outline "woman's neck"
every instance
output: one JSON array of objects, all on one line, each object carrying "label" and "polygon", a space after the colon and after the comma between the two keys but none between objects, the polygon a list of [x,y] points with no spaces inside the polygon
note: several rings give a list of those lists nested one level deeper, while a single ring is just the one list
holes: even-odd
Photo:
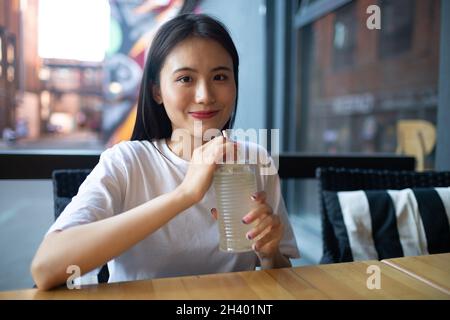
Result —
[{"label": "woman's neck", "polygon": [[177,139],[171,138],[166,138],[166,143],[169,148],[174,154],[183,159],[190,162],[194,149],[200,146],[205,142],[202,138],[198,138],[191,135],[188,136],[177,137]]}]

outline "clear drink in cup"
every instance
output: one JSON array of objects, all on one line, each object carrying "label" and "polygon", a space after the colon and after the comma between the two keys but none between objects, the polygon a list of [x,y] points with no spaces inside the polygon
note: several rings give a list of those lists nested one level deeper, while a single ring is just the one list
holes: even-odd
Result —
[{"label": "clear drink in cup", "polygon": [[219,166],[214,175],[214,185],[217,202],[219,231],[220,235],[220,250],[228,252],[244,252],[252,250],[252,241],[247,239],[246,234],[253,226],[252,224],[244,224],[241,219],[251,211],[254,206],[251,195],[257,191],[255,171],[255,166],[247,164],[224,164]]}]

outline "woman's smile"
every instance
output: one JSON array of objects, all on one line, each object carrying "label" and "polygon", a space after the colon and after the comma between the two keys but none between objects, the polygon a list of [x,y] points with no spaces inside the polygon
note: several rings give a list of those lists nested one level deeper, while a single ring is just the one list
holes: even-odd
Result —
[{"label": "woman's smile", "polygon": [[191,116],[196,119],[202,120],[209,119],[217,115],[220,111],[221,110],[205,110],[203,111],[196,111],[188,112],[190,116]]}]

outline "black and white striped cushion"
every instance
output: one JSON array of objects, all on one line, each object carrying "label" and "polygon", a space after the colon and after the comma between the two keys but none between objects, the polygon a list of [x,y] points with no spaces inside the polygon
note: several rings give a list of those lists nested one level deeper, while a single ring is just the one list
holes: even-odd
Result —
[{"label": "black and white striped cushion", "polygon": [[345,261],[394,258],[394,257],[423,255],[437,253],[450,252],[450,187],[445,188],[420,188],[397,190],[367,190],[336,192],[324,191],[326,211],[338,241],[340,260]]}]

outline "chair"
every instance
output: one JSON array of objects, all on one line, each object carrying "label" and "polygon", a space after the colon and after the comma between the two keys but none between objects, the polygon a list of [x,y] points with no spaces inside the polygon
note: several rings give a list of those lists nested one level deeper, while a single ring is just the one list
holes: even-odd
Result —
[{"label": "chair", "polygon": [[[91,171],[91,169],[66,169],[64,170],[57,170],[53,171],[52,175],[54,198],[54,216],[56,220],[65,208],[71,201],[73,196],[77,194],[79,187],[89,174]],[[109,271],[106,263],[101,269],[98,275],[98,282],[103,283],[107,282],[109,278]]]},{"label": "chair", "polygon": [[327,167],[329,168],[317,168],[316,175],[319,181],[319,189],[320,205],[322,225],[323,253],[320,263],[334,263],[344,261],[339,254],[338,241],[331,223],[326,212],[325,200],[323,191],[344,191],[367,190],[375,190],[388,189],[397,190],[409,188],[450,187],[450,172],[425,172],[403,171],[374,170],[370,169],[351,169]]}]

